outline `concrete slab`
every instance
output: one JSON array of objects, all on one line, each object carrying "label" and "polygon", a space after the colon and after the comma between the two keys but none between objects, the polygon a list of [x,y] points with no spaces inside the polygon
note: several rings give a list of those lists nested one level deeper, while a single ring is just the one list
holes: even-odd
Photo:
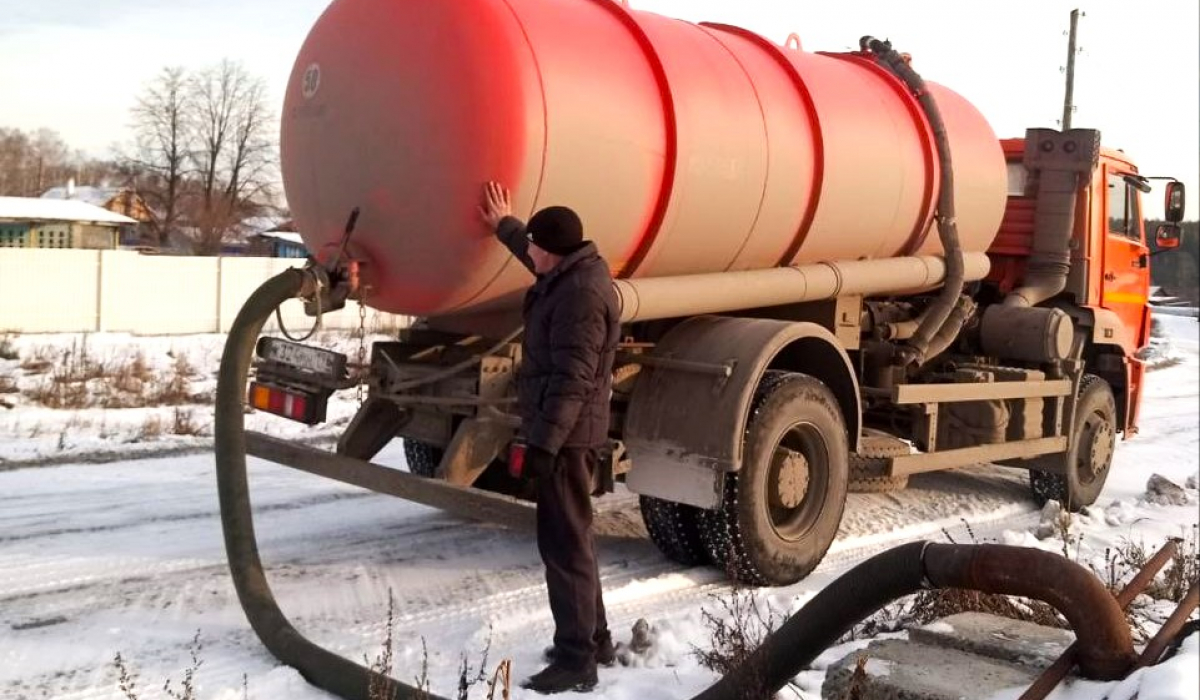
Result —
[{"label": "concrete slab", "polygon": [[[1030,686],[1038,674],[1031,668],[953,649],[892,639],[873,641],[865,650],[851,654],[829,668],[822,689],[822,697],[831,700],[853,697],[864,700],[984,700],[1005,689]],[[865,675],[857,684],[854,696],[850,692],[859,654],[867,655]]]},{"label": "concrete slab", "polygon": [[950,616],[909,631],[909,640],[915,643],[960,650],[990,658],[1024,665],[1039,672],[1053,663],[1075,639],[1073,632],[977,612],[966,612]]}]

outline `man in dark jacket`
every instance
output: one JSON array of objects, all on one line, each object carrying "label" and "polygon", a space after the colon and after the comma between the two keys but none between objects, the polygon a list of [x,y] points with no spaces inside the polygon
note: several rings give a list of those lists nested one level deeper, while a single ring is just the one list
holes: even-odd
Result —
[{"label": "man in dark jacket", "polygon": [[488,183],[481,215],[498,237],[538,279],[526,294],[523,311],[525,326],[518,383],[523,435],[527,444],[525,469],[537,478],[537,535],[539,551],[545,566],[550,605],[556,628],[553,647],[545,651],[549,666],[526,681],[524,687],[543,693],[592,690],[597,682],[597,662],[610,666],[614,657],[612,640],[607,625],[592,535],[591,486],[601,447],[607,442],[613,361],[619,337],[619,308],[609,269],[593,243],[585,240],[579,216],[566,207],[550,207],[535,213],[526,225],[511,215],[510,193],[497,183]]}]

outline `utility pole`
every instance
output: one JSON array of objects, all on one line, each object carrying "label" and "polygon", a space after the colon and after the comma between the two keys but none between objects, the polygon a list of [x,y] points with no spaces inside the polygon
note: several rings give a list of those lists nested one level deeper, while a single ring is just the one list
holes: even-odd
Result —
[{"label": "utility pole", "polygon": [[1063,132],[1071,128],[1072,114],[1074,110],[1073,99],[1074,84],[1075,62],[1077,51],[1077,36],[1078,20],[1081,14],[1080,10],[1076,9],[1071,12],[1070,19],[1069,44],[1066,71],[1066,87],[1062,120],[1061,123]]}]

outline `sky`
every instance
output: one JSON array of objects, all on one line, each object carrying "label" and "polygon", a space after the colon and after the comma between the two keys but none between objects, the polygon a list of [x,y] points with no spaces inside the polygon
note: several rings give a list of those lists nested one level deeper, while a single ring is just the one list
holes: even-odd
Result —
[{"label": "sky", "polygon": [[[799,0],[631,0],[633,8],[693,21],[711,21],[743,26],[781,43],[794,31],[807,51],[853,50],[864,33],[891,40],[898,50],[913,54],[916,67],[924,77],[957,90],[977,106],[1000,137],[1022,136],[1027,127],[1056,127],[1062,114],[1070,10],[1078,8],[1086,14],[1080,21],[1073,126],[1101,129],[1106,144],[1127,151],[1147,174],[1182,178],[1192,193],[1188,219],[1200,216],[1200,4],[1193,0],[1146,0],[1136,3],[1111,0],[1010,0],[1003,2],[948,0],[848,0],[840,3]],[[129,138],[129,112],[139,91],[165,66],[202,67],[230,57],[268,81],[275,104],[280,105],[293,60],[311,26],[329,3],[323,0],[0,0],[0,126],[56,129],[70,145],[101,157]],[[1147,205],[1147,216],[1161,215],[1161,202],[1153,196]]]}]

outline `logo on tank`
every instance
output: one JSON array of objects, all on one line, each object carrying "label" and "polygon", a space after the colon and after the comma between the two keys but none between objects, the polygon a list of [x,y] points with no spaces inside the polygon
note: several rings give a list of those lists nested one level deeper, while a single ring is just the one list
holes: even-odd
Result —
[{"label": "logo on tank", "polygon": [[313,98],[319,90],[321,81],[321,70],[319,64],[313,63],[308,66],[304,74],[302,84],[303,95],[307,99]]}]

